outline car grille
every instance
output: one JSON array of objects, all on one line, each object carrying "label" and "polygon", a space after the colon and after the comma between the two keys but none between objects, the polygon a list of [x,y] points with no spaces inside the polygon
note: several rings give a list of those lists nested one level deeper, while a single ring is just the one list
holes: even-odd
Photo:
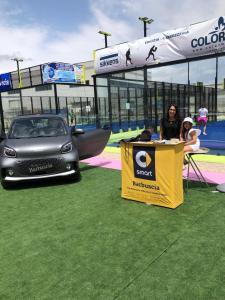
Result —
[{"label": "car grille", "polygon": [[63,160],[62,159],[52,158],[53,159],[48,159],[28,160],[19,162],[17,166],[17,176],[30,176],[37,175],[52,174],[65,171],[65,164]]}]

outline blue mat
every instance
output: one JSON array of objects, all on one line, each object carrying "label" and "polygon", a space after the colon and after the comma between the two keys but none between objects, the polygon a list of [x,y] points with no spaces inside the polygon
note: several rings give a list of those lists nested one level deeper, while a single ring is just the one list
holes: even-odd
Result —
[{"label": "blue mat", "polygon": [[[205,135],[201,134],[199,137],[201,142],[201,146],[206,147],[212,149],[219,149],[224,150],[225,148],[225,121],[221,121],[217,122],[211,123],[207,125],[207,131],[206,129],[207,135]],[[200,128],[201,130],[203,129],[201,128]]]}]

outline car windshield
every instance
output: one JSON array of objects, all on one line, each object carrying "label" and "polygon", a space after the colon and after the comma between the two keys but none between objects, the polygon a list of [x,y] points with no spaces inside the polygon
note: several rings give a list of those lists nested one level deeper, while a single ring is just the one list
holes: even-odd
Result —
[{"label": "car windshield", "polygon": [[9,132],[8,138],[25,138],[46,137],[50,137],[63,136],[67,134],[67,130],[64,123],[62,119],[55,117],[49,117],[39,118],[34,118],[18,119],[14,121]]}]

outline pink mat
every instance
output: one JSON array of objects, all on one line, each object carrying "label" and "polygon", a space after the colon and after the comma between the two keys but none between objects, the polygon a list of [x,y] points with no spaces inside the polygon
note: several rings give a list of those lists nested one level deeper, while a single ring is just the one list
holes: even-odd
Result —
[{"label": "pink mat", "polygon": [[[210,172],[206,171],[202,171],[202,173],[204,177],[206,182],[214,184],[218,184],[225,183],[225,174],[223,173]],[[190,176],[190,180],[199,181],[199,180],[194,171],[190,171],[189,178]],[[183,172],[184,178],[186,178],[187,172],[188,171],[185,171]]]},{"label": "pink mat", "polygon": [[[98,156],[88,159],[81,161],[84,163],[86,163],[92,166],[102,167],[105,168],[112,169],[121,170],[121,163],[120,159],[115,159],[115,156],[111,158],[108,154],[107,157],[104,157]],[[202,171],[202,173],[204,176],[205,180],[209,183],[216,184],[220,184],[225,182],[225,173],[218,173],[214,172]],[[195,181],[199,181],[196,175],[192,169],[190,171],[190,179]],[[183,173],[184,179],[186,176],[187,172],[186,169]]]},{"label": "pink mat", "polygon": [[86,163],[92,166],[97,166],[112,169],[121,170],[121,161],[117,159],[112,159],[112,160],[108,158],[103,158],[98,156],[96,157],[95,157],[81,161],[84,163]]}]

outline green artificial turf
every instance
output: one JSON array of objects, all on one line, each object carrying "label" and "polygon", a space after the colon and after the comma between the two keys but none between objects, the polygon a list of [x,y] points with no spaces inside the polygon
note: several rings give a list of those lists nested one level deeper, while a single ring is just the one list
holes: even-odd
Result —
[{"label": "green artificial turf", "polygon": [[215,187],[203,187],[193,183],[185,195],[185,203],[174,210],[121,199],[120,171],[103,169],[82,165],[82,177],[80,182],[55,184],[51,183],[22,186],[21,189],[4,190],[0,188],[0,299],[115,299],[224,299],[225,289],[224,281],[225,277],[225,243],[224,236],[225,202],[224,194],[212,192]]}]

